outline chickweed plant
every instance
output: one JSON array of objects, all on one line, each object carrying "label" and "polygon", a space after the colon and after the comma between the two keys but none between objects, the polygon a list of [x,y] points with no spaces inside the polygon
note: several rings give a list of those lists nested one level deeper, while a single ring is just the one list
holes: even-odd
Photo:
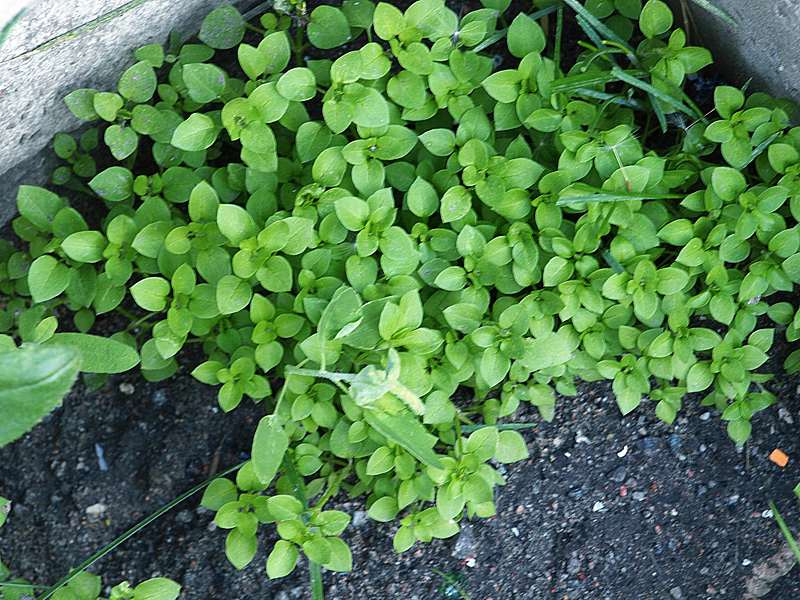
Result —
[{"label": "chickweed plant", "polygon": [[[605,0],[517,3],[487,0],[456,13],[441,0],[418,0],[402,10],[391,3],[347,0],[339,5],[288,2],[250,23],[231,5],[216,9],[204,20],[198,41],[141,47],[113,90],[76,89],[64,99],[75,116],[97,125],[77,136],[58,134],[53,149],[64,162],[53,174],[53,190],[21,186],[13,229],[22,242],[0,245],[1,326],[7,347],[54,344],[92,330],[97,316],[118,314],[105,323],[128,323],[110,338],[133,353],[150,382],[171,377],[194,356],[192,376],[217,389],[225,413],[251,401],[263,409],[249,460],[233,478],[217,478],[202,498],[227,536],[224,550],[239,570],[255,559],[259,527],[274,527],[279,539],[268,551],[267,576],[286,577],[305,555],[318,598],[322,570],[350,571],[352,555],[342,536],[351,516],[327,506],[339,494],[363,498],[372,520],[395,523],[395,550],[458,533],[461,520],[495,515],[495,488],[505,482],[496,465],[526,459],[529,450],[517,428],[502,425],[526,402],[546,420],[554,418],[556,396],[575,396],[577,381],[609,381],[623,415],[643,406],[671,424],[687,396],[720,411],[732,440],[741,444],[750,436],[752,415],[774,403],[764,366],[777,329],[792,342],[800,337],[800,319],[791,295],[800,278],[800,129],[789,128],[790,104],[726,85],[714,89],[713,106],[699,108],[687,82],[713,61],[709,50],[691,45],[662,0]],[[788,371],[798,370],[800,352],[786,361]]]}]

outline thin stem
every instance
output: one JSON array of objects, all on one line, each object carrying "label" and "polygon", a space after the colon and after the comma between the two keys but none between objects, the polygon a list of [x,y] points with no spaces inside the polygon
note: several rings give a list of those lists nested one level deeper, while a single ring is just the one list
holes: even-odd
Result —
[{"label": "thin stem", "polygon": [[562,45],[563,25],[563,6],[559,5],[557,9],[556,20],[556,34],[554,53],[554,59],[556,70],[555,68],[556,73],[560,73],[561,49]]},{"label": "thin stem", "polygon": [[[288,380],[292,373],[289,369],[293,367],[287,367],[285,374],[284,383],[278,396],[273,414],[279,414],[279,410],[282,404],[282,402],[285,396],[286,390],[288,387]],[[299,368],[303,366],[309,359],[307,358],[302,361],[294,368]]]},{"label": "thin stem", "polygon": [[55,592],[67,584],[85,570],[152,523],[176,506],[205,488],[214,480],[234,472],[241,468],[245,463],[245,461],[191,488],[126,531],[110,543],[93,554],[60,580],[36,600],[47,600],[52,597]]},{"label": "thin stem", "polygon": [[5,587],[11,588],[38,589],[48,589],[48,586],[16,582],[0,582],[0,588]]},{"label": "thin stem", "polygon": [[[131,322],[126,328],[126,332],[134,329],[140,325],[158,314],[158,313],[153,312],[147,314],[136,320]],[[132,318],[132,315],[125,315],[129,318]]]},{"label": "thin stem", "polygon": [[249,23],[245,23],[245,28],[249,30],[257,33],[261,35],[265,35],[267,32],[263,29],[255,26]]},{"label": "thin stem", "polygon": [[324,590],[323,586],[321,568],[319,564],[309,560],[309,572],[312,594],[312,600],[324,600]]},{"label": "thin stem", "polygon": [[322,370],[307,369],[294,367],[287,367],[285,370],[287,374],[293,374],[304,375],[312,377],[319,377],[327,379],[334,382],[338,382],[342,381],[349,382],[354,380],[356,376],[352,374],[341,373]]}]

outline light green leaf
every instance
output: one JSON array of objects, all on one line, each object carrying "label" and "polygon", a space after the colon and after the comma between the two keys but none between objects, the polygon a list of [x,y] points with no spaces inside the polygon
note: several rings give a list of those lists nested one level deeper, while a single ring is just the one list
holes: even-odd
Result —
[{"label": "light green leaf", "polygon": [[73,348],[61,347],[30,346],[18,350],[0,351],[0,411],[4,415],[0,422],[0,448],[23,435],[60,404],[62,399],[70,389],[77,376],[79,369],[80,357]]}]

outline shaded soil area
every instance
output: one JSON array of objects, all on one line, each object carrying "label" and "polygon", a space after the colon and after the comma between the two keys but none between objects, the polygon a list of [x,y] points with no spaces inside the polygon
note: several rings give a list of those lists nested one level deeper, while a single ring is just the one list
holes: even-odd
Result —
[{"label": "shaded soil area", "polygon": [[[752,574],[786,546],[768,510],[768,500],[776,500],[790,527],[800,521],[791,489],[800,478],[800,445],[793,420],[800,417],[796,378],[787,378],[774,387],[782,403],[755,419],[755,440],[739,452],[727,438],[718,416],[692,404],[672,428],[657,421],[648,409],[626,418],[620,417],[606,385],[583,386],[578,398],[561,400],[554,424],[541,423],[525,432],[532,458],[507,469],[508,483],[497,495],[498,516],[471,524],[458,536],[395,555],[390,544],[395,525],[366,521],[362,505],[339,496],[336,504],[356,517],[346,535],[354,550],[354,572],[325,577],[328,600],[459,598],[459,587],[474,600],[602,599],[612,600],[744,598],[747,585],[770,589],[767,600],[788,600],[800,597],[800,568],[768,584]],[[14,508],[0,539],[0,554],[16,573],[38,583],[50,583],[131,525],[213,472],[244,459],[259,413],[255,406],[244,406],[228,416],[217,411],[214,391],[185,375],[154,385],[132,375],[115,379],[101,391],[90,393],[78,386],[58,411],[26,438],[0,450],[0,494],[13,500]],[[288,579],[268,582],[263,565],[273,533],[264,530],[257,559],[239,574],[224,557],[224,533],[214,528],[211,514],[198,507],[199,496],[188,500],[95,566],[107,584],[164,575],[182,582],[186,600],[273,598],[280,600],[309,598],[304,564]],[[777,446],[793,457],[783,471],[766,458]],[[534,412],[524,412],[518,420],[536,420]]]}]

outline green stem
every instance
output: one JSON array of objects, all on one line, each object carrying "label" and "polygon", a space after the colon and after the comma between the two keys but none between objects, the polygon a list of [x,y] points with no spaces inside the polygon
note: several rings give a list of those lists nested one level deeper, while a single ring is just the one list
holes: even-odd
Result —
[{"label": "green stem", "polygon": [[0,588],[5,587],[9,588],[28,589],[47,589],[47,586],[16,582],[0,582]]},{"label": "green stem", "polygon": [[[134,329],[143,323],[155,316],[157,313],[153,312],[147,314],[136,320],[131,322],[126,328],[125,331],[130,331]],[[131,318],[133,316],[128,313],[128,318]]]},{"label": "green stem", "polygon": [[563,6],[559,5],[557,9],[556,22],[556,34],[554,53],[555,70],[557,74],[560,74],[561,53],[563,29]]},{"label": "green stem", "polygon": [[288,380],[292,373],[290,369],[295,368],[299,368],[310,360],[306,358],[302,361],[295,367],[287,367],[284,372],[285,374],[284,383],[279,393],[273,413],[278,414],[288,386]]},{"label": "green stem", "polygon": [[193,487],[177,497],[120,535],[110,543],[93,554],[46,591],[43,595],[39,596],[36,600],[47,600],[52,597],[54,593],[74,579],[78,575],[122,544],[185,500],[207,487],[214,480],[239,470],[246,462],[243,462]]},{"label": "green stem", "polygon": [[321,568],[319,564],[309,560],[309,573],[312,592],[312,600],[324,600],[324,592],[322,578]]},{"label": "green stem", "polygon": [[295,62],[298,66],[302,64],[302,54],[304,47],[303,42],[303,38],[304,30],[299,24],[296,28],[293,45],[293,50],[294,54]]},{"label": "green stem", "polygon": [[263,29],[255,26],[249,23],[245,23],[245,28],[249,30],[257,33],[261,35],[266,35],[266,31]]}]

